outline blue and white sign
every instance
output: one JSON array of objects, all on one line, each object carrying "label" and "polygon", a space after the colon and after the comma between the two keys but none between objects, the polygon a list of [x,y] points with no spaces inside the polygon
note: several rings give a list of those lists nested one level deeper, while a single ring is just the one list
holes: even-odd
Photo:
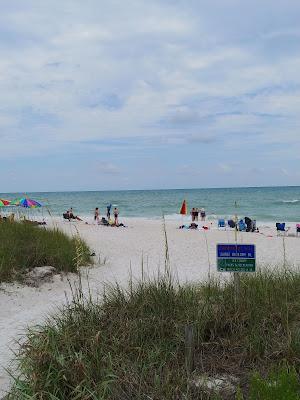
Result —
[{"label": "blue and white sign", "polygon": [[251,244],[217,244],[217,270],[220,272],[255,272],[256,264],[256,250],[255,245]]}]

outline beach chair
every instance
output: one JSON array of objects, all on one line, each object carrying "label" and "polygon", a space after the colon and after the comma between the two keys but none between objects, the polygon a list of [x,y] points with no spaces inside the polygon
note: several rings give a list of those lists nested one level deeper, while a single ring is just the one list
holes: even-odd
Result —
[{"label": "beach chair", "polygon": [[231,220],[228,220],[228,226],[231,228],[235,228],[236,226],[235,220],[234,222],[231,218]]},{"label": "beach chair", "polygon": [[102,220],[98,222],[98,225],[102,225],[109,226],[109,221],[104,218],[106,217],[102,217],[101,219]]},{"label": "beach chair", "polygon": [[221,228],[226,228],[226,226],[225,219],[219,219],[218,222],[218,226],[219,230]]},{"label": "beach chair", "polygon": [[246,230],[248,232],[254,232],[255,228],[254,227],[254,222],[251,218],[247,217],[245,217],[244,220],[247,227]]},{"label": "beach chair", "polygon": [[240,220],[238,224],[238,230],[242,232],[242,231],[246,231],[247,227],[244,221],[242,220]]},{"label": "beach chair", "polygon": [[300,224],[296,224],[296,235],[298,236],[300,233]]},{"label": "beach chair", "polygon": [[276,223],[276,228],[278,237],[280,235],[286,235],[287,231],[288,233],[289,228],[286,228],[286,224],[284,223]]}]

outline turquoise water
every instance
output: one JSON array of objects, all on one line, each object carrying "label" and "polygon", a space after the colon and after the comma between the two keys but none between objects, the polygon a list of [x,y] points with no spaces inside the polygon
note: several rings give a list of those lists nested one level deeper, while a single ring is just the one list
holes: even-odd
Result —
[{"label": "turquoise water", "polygon": [[[189,211],[192,206],[206,209],[208,217],[214,219],[221,217],[231,217],[235,212],[235,200],[237,204],[237,212],[240,217],[248,216],[259,221],[300,221],[300,187],[261,187],[256,188],[192,189],[164,190],[112,191],[86,192],[59,192],[27,193],[28,196],[47,205],[53,215],[60,215],[69,208],[73,207],[75,213],[82,216],[92,216],[94,208],[98,206],[101,214],[105,213],[106,205],[110,203],[118,205],[120,216],[133,217],[159,218],[164,214],[169,218],[176,218],[184,198],[187,202]],[[22,196],[20,193],[1,193],[0,197],[11,199]]]}]

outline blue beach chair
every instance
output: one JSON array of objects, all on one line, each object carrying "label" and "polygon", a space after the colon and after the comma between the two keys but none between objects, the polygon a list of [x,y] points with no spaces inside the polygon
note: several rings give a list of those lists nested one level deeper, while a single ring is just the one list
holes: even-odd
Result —
[{"label": "blue beach chair", "polygon": [[240,220],[238,224],[238,230],[242,232],[242,231],[246,231],[247,227],[244,221],[242,220]]},{"label": "blue beach chair", "polygon": [[286,228],[286,224],[284,223],[276,223],[277,236],[278,235],[286,235],[287,231],[288,233],[289,228]]},{"label": "blue beach chair", "polygon": [[226,228],[225,219],[219,219],[218,222],[218,228]]}]

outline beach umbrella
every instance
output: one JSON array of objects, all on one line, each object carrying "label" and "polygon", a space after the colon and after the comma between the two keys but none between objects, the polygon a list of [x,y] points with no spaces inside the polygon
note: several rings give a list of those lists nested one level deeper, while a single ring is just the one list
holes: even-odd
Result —
[{"label": "beach umbrella", "polygon": [[42,204],[41,204],[35,200],[27,198],[20,198],[22,199],[15,200],[12,204],[26,208],[35,208],[42,207]]},{"label": "beach umbrella", "polygon": [[0,200],[0,207],[10,206],[8,205],[10,205],[10,201],[9,200],[1,199]]},{"label": "beach umbrella", "polygon": [[184,200],[181,207],[180,212],[181,215],[187,215],[187,207],[186,200]]}]

